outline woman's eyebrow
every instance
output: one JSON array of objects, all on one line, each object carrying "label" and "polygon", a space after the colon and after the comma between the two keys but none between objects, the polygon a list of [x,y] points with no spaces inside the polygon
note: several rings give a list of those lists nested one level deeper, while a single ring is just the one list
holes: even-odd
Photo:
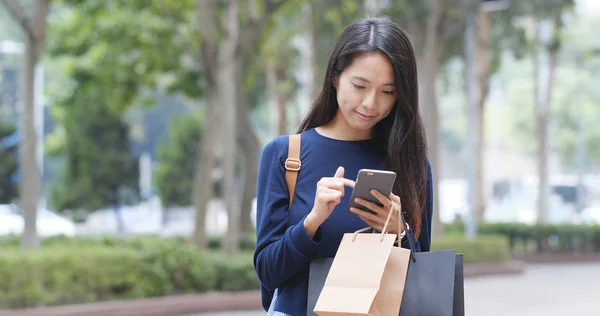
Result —
[{"label": "woman's eyebrow", "polygon": [[[355,76],[351,78],[362,81],[369,83],[370,83],[370,81],[363,77],[359,76]],[[396,86],[392,83],[387,83],[383,85],[389,86],[393,86],[392,87]]]}]

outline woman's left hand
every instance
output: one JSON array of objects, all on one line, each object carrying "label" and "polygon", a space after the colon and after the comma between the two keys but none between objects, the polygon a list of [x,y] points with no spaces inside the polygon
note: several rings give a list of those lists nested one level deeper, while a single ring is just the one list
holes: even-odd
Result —
[{"label": "woman's left hand", "polygon": [[[371,227],[381,232],[392,206],[392,202],[397,202],[399,207],[401,205],[400,198],[394,194],[391,193],[389,198],[385,196],[376,190],[372,190],[371,193],[383,206],[383,207],[369,201],[360,198],[356,198],[355,202],[376,213],[375,214],[369,213],[351,206],[350,211],[356,214]],[[398,210],[394,210],[387,227],[387,232],[393,234],[403,233],[404,229],[404,226],[402,222],[401,231],[398,233],[398,221],[401,221],[398,215]]]}]

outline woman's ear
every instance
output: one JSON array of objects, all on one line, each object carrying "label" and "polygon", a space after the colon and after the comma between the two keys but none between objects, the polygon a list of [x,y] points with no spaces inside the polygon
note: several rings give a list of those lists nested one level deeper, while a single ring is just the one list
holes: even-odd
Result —
[{"label": "woman's ear", "polygon": [[336,90],[338,89],[339,79],[339,75],[338,77],[334,77],[333,80],[333,85]]}]

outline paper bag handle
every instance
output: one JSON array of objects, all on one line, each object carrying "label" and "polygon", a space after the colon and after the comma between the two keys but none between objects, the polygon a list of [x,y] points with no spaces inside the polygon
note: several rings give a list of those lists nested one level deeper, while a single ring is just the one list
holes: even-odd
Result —
[{"label": "paper bag handle", "polygon": [[[400,207],[398,203],[392,201],[389,212],[382,230],[381,240],[383,240],[383,234],[387,233],[387,228],[393,212],[394,208],[396,208],[397,209],[399,214],[401,215]],[[400,233],[402,229],[402,225],[400,221],[398,221],[397,236],[397,240],[400,244]]]},{"label": "paper bag handle", "polygon": [[[381,238],[380,242],[384,240],[384,234],[388,233],[387,232],[387,228],[394,208],[395,206],[401,216],[402,216],[401,212],[400,207],[396,202],[392,202],[389,212],[381,232]],[[371,226],[364,228],[357,231],[354,234],[352,241],[354,241],[359,233],[365,232],[371,229],[375,233],[375,229]],[[402,229],[402,225],[400,221],[398,221],[397,240],[399,244],[400,242],[400,232]],[[406,227],[405,230],[407,232]],[[404,222],[403,218],[402,221]]]}]

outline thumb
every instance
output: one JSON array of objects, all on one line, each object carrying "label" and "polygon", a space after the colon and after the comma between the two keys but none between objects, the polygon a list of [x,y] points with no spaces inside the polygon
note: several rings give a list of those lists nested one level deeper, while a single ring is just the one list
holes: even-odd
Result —
[{"label": "thumb", "polygon": [[334,174],[334,178],[343,178],[344,176],[344,169],[341,165],[336,171],[335,176]]}]

